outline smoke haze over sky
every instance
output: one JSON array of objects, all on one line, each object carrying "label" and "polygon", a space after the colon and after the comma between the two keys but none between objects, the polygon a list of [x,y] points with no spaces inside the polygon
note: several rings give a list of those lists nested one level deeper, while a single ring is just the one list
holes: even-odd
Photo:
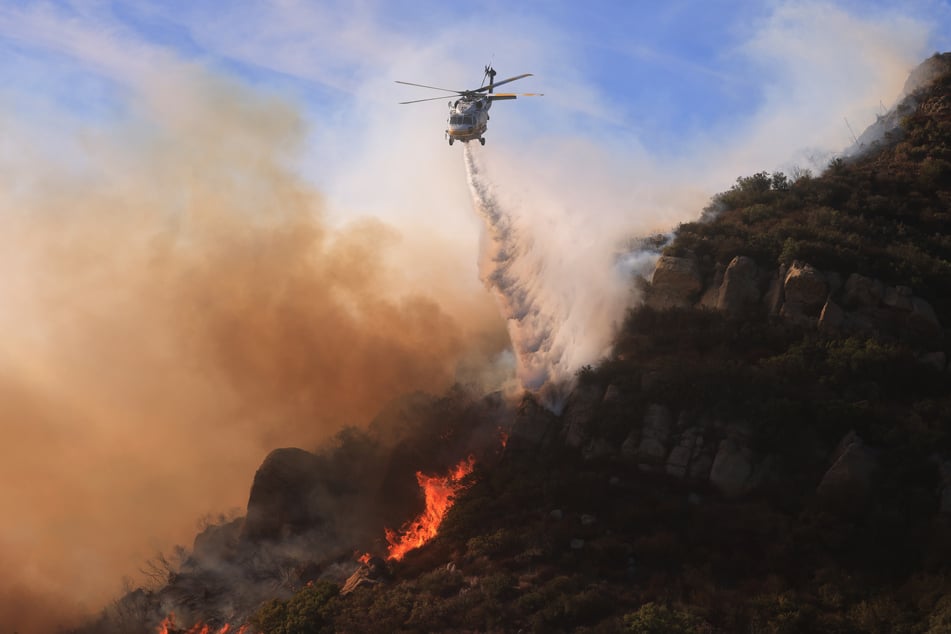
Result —
[{"label": "smoke haze over sky", "polygon": [[[444,141],[445,100],[398,107],[397,102],[438,94],[392,83],[400,80],[461,89],[477,86],[489,61],[502,77],[532,72],[511,88],[547,96],[495,104],[481,157],[498,195],[532,236],[534,263],[546,295],[569,307],[589,277],[615,275],[610,257],[624,240],[695,218],[711,195],[752,171],[821,166],[851,142],[845,118],[857,133],[897,98],[908,72],[927,55],[951,48],[951,9],[946,2],[672,2],[659,9],[642,3],[509,3],[298,2],[283,0],[268,3],[48,2],[0,6],[0,353],[0,570],[0,630],[43,631],[107,600],[148,556],[191,539],[200,516],[243,506],[254,469],[269,449],[282,445],[312,446],[344,424],[362,424],[388,399],[415,388],[438,391],[458,378],[469,380],[507,348],[505,325],[477,270],[484,224],[474,210],[460,148]],[[589,337],[572,366],[595,361],[608,340],[571,314],[563,341]],[[616,314],[627,302],[609,298]]]}]

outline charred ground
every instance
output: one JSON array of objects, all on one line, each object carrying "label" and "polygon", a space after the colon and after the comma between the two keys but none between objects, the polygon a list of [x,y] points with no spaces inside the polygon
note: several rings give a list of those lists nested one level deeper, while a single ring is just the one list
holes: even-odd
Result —
[{"label": "charred ground", "polygon": [[[951,55],[931,57],[916,73],[934,80],[913,90],[860,152],[834,160],[822,175],[753,174],[714,198],[702,221],[681,226],[661,259],[652,284],[645,282],[647,305],[630,310],[611,357],[582,370],[562,415],[556,416],[527,397],[516,407],[458,390],[439,398],[417,396],[394,405],[367,431],[348,430],[319,455],[280,449],[256,476],[247,518],[208,528],[162,586],[131,592],[85,631],[151,632],[165,610],[186,608],[190,617],[215,624],[247,619],[260,632],[588,631],[593,632],[941,632],[951,630],[951,401],[947,363],[951,340]],[[382,569],[370,582],[342,596],[341,579],[358,567],[353,552],[382,553],[382,527],[401,523],[421,505],[413,480],[415,470],[443,471],[471,451],[478,464],[433,542]],[[511,435],[501,451],[498,428]]]}]

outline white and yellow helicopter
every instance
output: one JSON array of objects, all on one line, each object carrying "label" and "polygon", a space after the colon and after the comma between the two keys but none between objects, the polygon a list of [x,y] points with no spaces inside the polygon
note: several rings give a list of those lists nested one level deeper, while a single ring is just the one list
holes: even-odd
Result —
[{"label": "white and yellow helicopter", "polygon": [[[476,140],[485,145],[484,135],[489,117],[488,111],[493,101],[515,99],[519,96],[543,96],[543,93],[494,93],[494,88],[507,83],[530,76],[531,73],[522,74],[494,83],[496,72],[491,66],[485,66],[483,85],[473,90],[454,90],[400,81],[396,83],[459,94],[459,99],[449,101],[450,113],[448,119],[446,133],[450,146],[457,140],[465,142]],[[408,104],[436,100],[445,97],[433,97],[399,103]],[[484,85],[487,77],[489,85]]]}]

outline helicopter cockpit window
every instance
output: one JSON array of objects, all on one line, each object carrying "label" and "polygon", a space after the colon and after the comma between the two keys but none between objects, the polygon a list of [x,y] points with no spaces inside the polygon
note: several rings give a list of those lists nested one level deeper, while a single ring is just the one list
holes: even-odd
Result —
[{"label": "helicopter cockpit window", "polygon": [[457,125],[462,124],[462,121],[463,117],[459,115],[452,115],[450,118],[450,124],[453,125]]},{"label": "helicopter cockpit window", "polygon": [[464,116],[463,119],[463,123],[466,125],[474,125],[474,118],[471,116]]}]

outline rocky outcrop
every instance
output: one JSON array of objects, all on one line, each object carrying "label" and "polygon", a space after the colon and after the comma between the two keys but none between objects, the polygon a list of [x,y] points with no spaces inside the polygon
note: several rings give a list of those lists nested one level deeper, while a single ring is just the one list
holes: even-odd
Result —
[{"label": "rocky outcrop", "polygon": [[685,478],[690,472],[692,477],[702,477],[706,475],[702,473],[695,474],[691,473],[691,466],[696,465],[702,450],[704,441],[702,430],[698,427],[690,427],[681,434],[678,441],[671,450],[667,458],[665,469],[668,474],[680,478]]},{"label": "rocky outcrop", "polygon": [[912,289],[906,286],[885,287],[882,301],[885,306],[902,311],[912,311],[912,298],[913,294]]},{"label": "rocky outcrop", "polygon": [[819,311],[824,304],[829,294],[829,286],[825,276],[819,270],[807,263],[795,260],[786,274],[783,284],[784,300],[783,314],[790,317],[809,316],[817,316]]},{"label": "rocky outcrop", "polygon": [[717,310],[733,314],[737,314],[757,304],[760,298],[758,266],[750,257],[737,256],[730,262],[724,274],[722,283],[719,288],[716,306]]},{"label": "rocky outcrop", "polygon": [[727,438],[721,441],[710,471],[710,482],[724,495],[728,497],[737,497],[747,492],[753,471],[753,456],[751,450],[733,438]]},{"label": "rocky outcrop", "polygon": [[248,502],[246,519],[241,534],[243,540],[258,541],[280,539],[320,524],[323,520],[309,502],[318,486],[319,475],[319,458],[311,453],[295,447],[272,450],[255,474]]},{"label": "rocky outcrop", "polygon": [[911,311],[907,318],[906,325],[908,332],[913,338],[920,339],[926,339],[941,336],[941,327],[935,312],[931,305],[925,300],[919,297],[911,297]]},{"label": "rocky outcrop", "polygon": [[846,322],[846,312],[837,304],[828,298],[820,313],[818,323],[818,327],[821,332],[832,333],[839,331]]},{"label": "rocky outcrop", "polygon": [[640,442],[637,448],[636,456],[641,462],[652,464],[663,462],[667,455],[667,443],[670,436],[672,425],[672,418],[670,410],[666,406],[654,404],[649,406],[645,415],[643,425]]},{"label": "rocky outcrop", "polygon": [[848,511],[860,508],[868,498],[872,491],[873,478],[878,468],[878,459],[874,452],[865,446],[861,438],[853,431],[846,435],[839,444],[832,457],[831,465],[824,475],[817,489],[818,498],[830,508]]},{"label": "rocky outcrop", "polygon": [[845,284],[843,299],[845,306],[850,308],[867,307],[876,308],[884,297],[884,285],[878,280],[854,273],[850,275]]},{"label": "rocky outcrop", "polygon": [[646,296],[646,303],[653,308],[660,309],[675,307],[688,307],[694,304],[703,286],[702,280],[696,260],[692,258],[685,258],[669,256],[661,256],[658,260]]},{"label": "rocky outcrop", "polygon": [[646,303],[655,309],[673,306],[686,306],[719,311],[732,316],[758,310],[770,315],[777,315],[798,326],[817,329],[829,335],[884,336],[911,344],[921,352],[936,351],[944,335],[943,327],[932,305],[923,298],[915,295],[909,286],[887,286],[879,280],[852,272],[846,279],[837,271],[821,271],[807,262],[796,261],[771,276],[764,274],[750,257],[736,256],[726,268],[718,264],[705,287],[699,284],[700,277],[693,258],[661,258],[654,275],[656,282],[646,295]]}]

